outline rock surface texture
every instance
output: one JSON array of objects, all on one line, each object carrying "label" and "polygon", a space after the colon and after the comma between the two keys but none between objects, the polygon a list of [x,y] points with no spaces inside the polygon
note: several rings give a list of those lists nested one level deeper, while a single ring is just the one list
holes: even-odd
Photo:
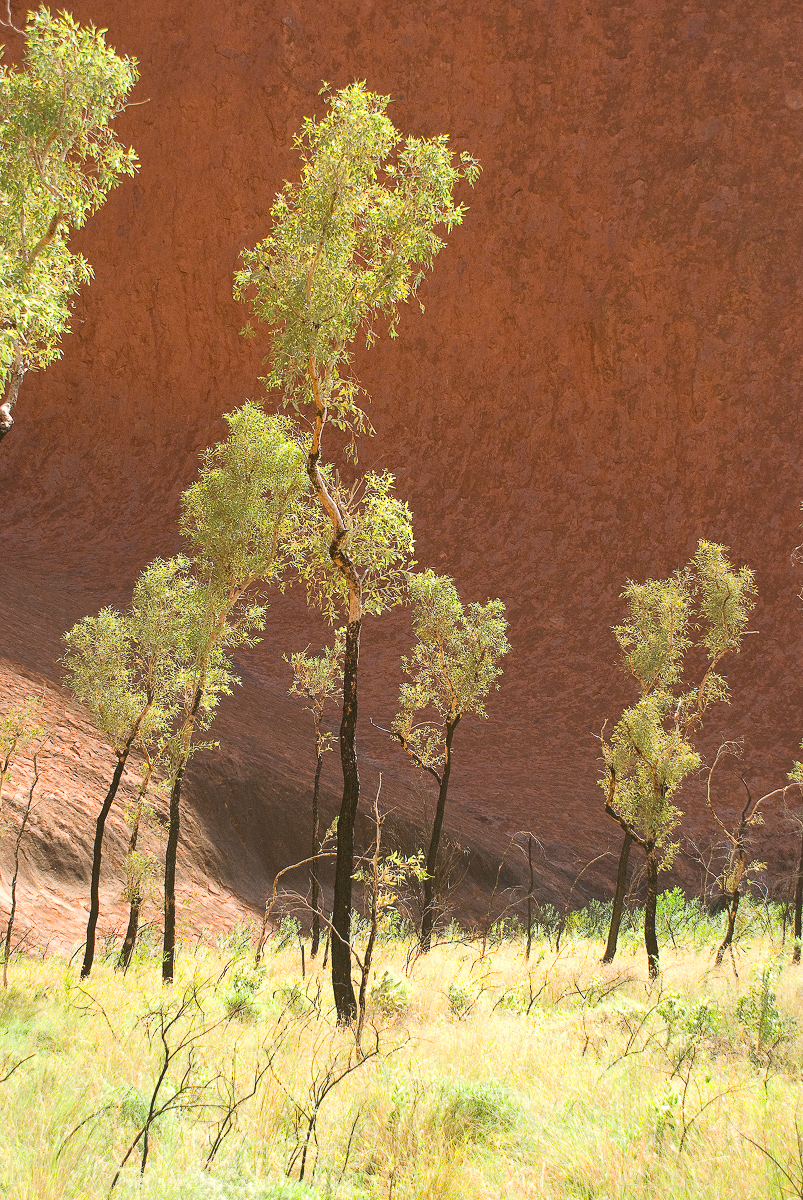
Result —
[{"label": "rock surface texture", "polygon": [[[337,0],[209,2],[74,0],[74,16],[109,29],[108,42],[141,63],[141,81],[118,129],[142,160],[137,179],[124,181],[75,242],[95,267],[95,280],[78,298],[62,361],[23,383],[15,428],[0,451],[0,643],[9,689],[33,674],[59,684],[59,635],[78,617],[107,603],[125,603],[136,574],[154,555],[174,552],[179,492],[193,478],[199,451],[225,433],[220,414],[259,394],[264,337],[246,343],[238,334],[248,314],[230,295],[240,250],[265,234],[274,193],[298,171],[292,138],[304,115],[324,110],[318,88],[360,80],[393,98],[392,119],[406,133],[446,133],[484,165],[463,226],[453,232],[420,294],[427,311],[406,310],[397,339],[356,354],[355,372],[371,395],[376,437],[362,447],[362,464],[391,469],[416,516],[418,562],[454,576],[465,600],[500,596],[508,606],[512,648],[488,721],[459,730],[448,826],[452,835],[498,861],[516,831],[533,830],[546,847],[539,868],[545,896],[557,894],[587,861],[620,841],[601,810],[594,734],[629,698],[611,633],[624,580],[665,574],[687,560],[700,536],[730,545],[734,559],[754,566],[761,598],[744,652],[728,670],[735,701],[709,719],[705,739],[745,738],[741,771],[755,789],[782,784],[801,737],[800,573],[789,557],[800,538],[801,467],[803,12],[793,0],[734,0],[726,5],[654,0],[587,6],[572,0]],[[286,692],[290,679],[281,655],[324,637],[322,626],[292,594],[276,600],[263,644],[242,658],[243,684],[215,724],[222,748],[193,767],[184,878],[257,905],[274,870],[304,852],[306,805],[313,764],[309,721]],[[367,723],[391,717],[408,622],[397,613],[365,629],[361,745],[366,793],[383,773],[383,795],[405,820],[419,821],[425,797],[405,762]],[[41,849],[63,817],[48,822],[43,801],[37,832],[41,887],[87,877],[88,867]],[[74,843],[88,845],[101,788],[100,774],[75,787]],[[764,831],[780,864],[787,855],[780,812],[770,809]],[[612,878],[616,864],[603,858],[583,878],[599,887]],[[684,791],[684,808],[700,813],[700,781]],[[329,806],[337,795],[337,758],[328,756]],[[722,802],[736,806],[735,777],[723,778]],[[19,56],[20,39],[4,29],[8,59]],[[86,754],[103,752],[85,730]]]}]

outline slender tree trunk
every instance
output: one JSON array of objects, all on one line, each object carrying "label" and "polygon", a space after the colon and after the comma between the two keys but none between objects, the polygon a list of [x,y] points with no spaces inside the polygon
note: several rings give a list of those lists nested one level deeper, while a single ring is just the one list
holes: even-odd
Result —
[{"label": "slender tree trunk", "polygon": [[802,832],[800,854],[797,872],[794,899],[794,945],[792,962],[796,965],[800,965],[801,957],[801,939],[803,939],[803,834]]},{"label": "slender tree trunk", "polygon": [[[130,899],[130,909],[127,930],[116,966],[117,970],[127,971],[136,941],[142,901],[141,884],[139,878],[135,884]],[[140,821],[142,810],[140,806],[137,810],[131,832],[128,851],[129,857],[136,851]]]},{"label": "slender tree trunk", "polygon": [[725,953],[732,943],[740,897],[739,890],[734,890],[729,901],[727,930],[724,939],[717,952],[715,964],[718,968],[722,963]]},{"label": "slender tree trunk", "polygon": [[164,902],[164,932],[162,966],[163,983],[172,983],[174,976],[175,954],[175,878],[177,851],[180,828],[180,804],[182,783],[190,751],[194,724],[198,711],[204,688],[201,686],[196,689],[191,710],[188,718],[183,749],[171,790],[168,836],[165,857]]},{"label": "slender tree trunk", "polygon": [[90,908],[86,934],[85,952],[80,975],[81,979],[88,978],[93,965],[95,948],[96,930],[99,913],[99,885],[105,824],[120,783],[134,737],[128,739],[123,751],[118,753],[118,762],[110,786],[96,822],[90,890]]},{"label": "slender tree trunk", "polygon": [[459,714],[451,724],[447,725],[444,766],[440,781],[439,794],[426,863],[427,873],[424,883],[424,907],[420,939],[421,951],[428,952],[431,947],[432,934],[438,914],[438,896],[436,892],[436,869],[445,811],[452,759],[451,743],[460,718]]},{"label": "slender tree trunk", "polygon": [[646,849],[647,889],[647,894],[645,906],[644,925],[645,946],[648,958],[649,978],[655,980],[659,974],[659,950],[656,932],[656,916],[658,873],[657,857],[655,847],[648,845]]},{"label": "slender tree trunk", "polygon": [[[354,832],[359,800],[359,779],[356,749],[357,694],[361,615],[358,599],[356,605],[351,604],[345,642],[343,704],[340,737],[341,759],[344,783],[343,797],[338,822],[334,890],[332,909],[331,954],[333,990],[338,1021],[343,1024],[353,1021],[357,1014],[357,1004],[351,977],[350,919],[351,915]],[[351,607],[356,607],[358,615],[352,620]]]},{"label": "slender tree trunk", "polygon": [[625,833],[619,860],[616,887],[606,948],[602,960],[603,964],[613,962],[616,953],[626,891],[628,861],[633,838],[629,833]]},{"label": "slender tree trunk", "polygon": [[38,755],[44,743],[43,741],[33,756],[33,779],[29,790],[27,803],[15,843],[13,862],[13,871],[11,883],[10,910],[7,924],[4,948],[3,971],[3,989],[8,987],[8,966],[11,950],[11,943],[16,912],[16,894],[19,866],[20,850],[22,842],[33,805],[33,795],[39,780]]},{"label": "slender tree trunk", "polygon": [[725,954],[732,944],[738,908],[740,900],[740,887],[745,865],[745,849],[741,842],[742,832],[740,829],[736,846],[736,856],[737,860],[733,878],[733,885],[728,902],[728,923],[724,938],[717,952],[715,964],[718,968],[721,964]]},{"label": "slender tree trunk", "polygon": [[525,954],[525,960],[528,961],[531,953],[532,943],[533,903],[534,875],[532,855],[533,836],[531,832],[528,836],[528,855],[529,877],[529,887],[527,901],[527,936]]},{"label": "slender tree trunk", "polygon": [[310,869],[311,895],[311,903],[313,912],[311,932],[311,946],[310,953],[313,958],[318,954],[320,939],[320,913],[319,909],[320,887],[318,877],[318,855],[320,850],[319,833],[319,789],[323,758],[320,747],[320,728],[316,726],[317,759],[312,800],[312,861]]}]

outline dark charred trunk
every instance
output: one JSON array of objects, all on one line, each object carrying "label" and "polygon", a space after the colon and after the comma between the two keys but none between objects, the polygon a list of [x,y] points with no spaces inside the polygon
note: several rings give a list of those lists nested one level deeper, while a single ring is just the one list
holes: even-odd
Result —
[{"label": "dark charred trunk", "polygon": [[138,887],[136,894],[131,898],[128,924],[124,941],[116,968],[126,973],[136,944],[141,907],[141,894]]},{"label": "dark charred trunk", "polygon": [[796,965],[800,965],[801,957],[801,939],[803,939],[803,834],[802,832],[800,854],[797,872],[794,899],[794,946],[792,962]]},{"label": "dark charred trunk", "polygon": [[175,875],[180,826],[180,804],[182,783],[191,747],[192,732],[202,696],[202,687],[196,689],[188,720],[189,740],[183,749],[171,790],[170,799],[169,827],[165,858],[164,903],[164,932],[162,966],[163,983],[172,983],[174,977],[175,955]]},{"label": "dark charred trunk", "polygon": [[[128,926],[117,964],[116,969],[126,972],[136,943],[142,900],[141,881],[137,879],[130,897],[130,908]],[[136,850],[141,814],[141,806],[137,811],[132,828],[128,852],[130,857]]]},{"label": "dark charred trunk", "polygon": [[717,967],[721,966],[726,951],[731,947],[732,943],[740,897],[738,889],[733,891],[729,900],[728,915],[728,923],[726,933],[722,943],[718,949],[715,962]]},{"label": "dark charred trunk", "polygon": [[132,742],[131,738],[123,751],[118,754],[118,762],[110,786],[96,822],[90,890],[90,911],[87,925],[85,951],[80,977],[85,980],[90,974],[94,960],[96,929],[99,913],[99,885],[105,824],[120,783]]},{"label": "dark charred trunk", "polygon": [[626,891],[628,861],[633,838],[629,833],[625,833],[619,860],[616,888],[614,898],[606,948],[602,960],[603,964],[613,962],[616,953]]},{"label": "dark charred trunk", "polygon": [[439,794],[426,863],[427,874],[424,883],[424,906],[420,939],[420,947],[425,953],[430,949],[433,931],[438,914],[438,898],[436,884],[436,870],[446,804],[451,766],[451,745],[455,730],[460,720],[458,715],[452,723],[447,725],[444,766],[440,781]]},{"label": "dark charred trunk", "polygon": [[359,779],[356,748],[357,700],[358,669],[361,622],[360,618],[348,621],[345,642],[343,705],[340,733],[340,746],[344,785],[342,803],[338,819],[335,873],[331,926],[331,949],[332,979],[337,1018],[340,1023],[351,1023],[357,1016],[357,1004],[352,982],[351,971],[350,923],[352,894],[352,876],[354,868],[354,832],[359,800]]},{"label": "dark charred trunk", "polygon": [[320,751],[319,730],[316,728],[316,742],[318,742],[318,751],[312,802],[312,860],[310,872],[312,917],[311,938],[311,946],[310,953],[313,958],[318,955],[320,939],[320,913],[319,909],[320,889],[318,877],[318,855],[320,851],[319,824],[319,790],[323,756]]},{"label": "dark charred trunk", "polygon": [[645,944],[648,960],[649,976],[651,980],[657,979],[659,974],[659,950],[656,931],[656,918],[658,871],[657,855],[655,847],[647,845],[646,852],[647,894],[646,898],[644,920],[644,930]]}]

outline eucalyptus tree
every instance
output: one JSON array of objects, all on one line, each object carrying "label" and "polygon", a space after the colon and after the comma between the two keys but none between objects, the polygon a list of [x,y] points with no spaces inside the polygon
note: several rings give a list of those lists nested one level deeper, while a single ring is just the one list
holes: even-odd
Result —
[{"label": "eucalyptus tree", "polygon": [[417,767],[431,775],[438,785],[438,797],[427,854],[420,945],[427,952],[438,914],[437,865],[453,757],[452,741],[460,721],[467,715],[486,717],[484,699],[502,673],[499,660],[510,651],[504,605],[499,599],[463,606],[453,580],[429,570],[408,576],[408,594],[413,610],[413,629],[417,640],[410,657],[402,660],[403,673],[409,678],[401,684],[398,713],[388,731],[401,745]]},{"label": "eucalyptus tree", "polygon": [[[673,801],[685,778],[700,766],[702,759],[690,740],[711,704],[730,701],[727,684],[717,669],[725,655],[739,652],[756,596],[753,571],[746,567],[735,569],[727,559],[725,547],[701,540],[688,566],[664,580],[649,580],[642,585],[629,581],[622,594],[630,611],[624,622],[613,630],[622,652],[621,664],[637,685],[638,699],[621,716],[608,739],[601,733],[604,768],[599,784],[605,795],[605,810],[621,827],[625,836],[623,856],[634,843],[645,855],[647,883],[645,910],[645,941],[650,977],[658,977],[659,953],[655,927],[658,871],[670,867],[678,847],[671,837],[683,815]],[[612,959],[623,896],[618,887],[605,959]],[[696,679],[683,678],[699,662],[703,663]]]},{"label": "eucalyptus tree", "polygon": [[198,480],[183,493],[180,529],[185,539],[198,585],[190,606],[191,661],[183,676],[183,707],[174,733],[166,745],[170,782],[170,813],[165,858],[163,980],[171,983],[174,973],[175,945],[175,874],[180,825],[180,798],[187,765],[192,755],[209,744],[198,742],[198,735],[208,728],[220,699],[239,681],[232,671],[231,654],[235,648],[256,644],[254,634],[263,628],[267,605],[262,600],[263,590],[271,585],[283,590],[289,578],[300,568],[304,542],[301,535],[309,526],[309,488],[303,450],[287,417],[266,415],[259,407],[249,402],[225,417],[231,429],[227,440],[204,452]]},{"label": "eucalyptus tree", "polygon": [[312,799],[310,880],[312,917],[310,954],[313,958],[318,954],[320,939],[320,885],[318,877],[318,859],[321,849],[319,803],[320,781],[324,754],[333,748],[333,735],[321,727],[325,709],[329,698],[337,698],[341,687],[345,631],[341,628],[336,632],[334,644],[326,647],[319,656],[311,656],[305,651],[293,653],[289,658],[294,677],[289,693],[302,697],[306,702],[305,706],[312,716],[314,733],[316,761]]},{"label": "eucalyptus tree", "polygon": [[4,715],[0,716],[0,818],[2,818],[3,789],[6,782],[11,778],[14,761],[21,751],[44,736],[45,731],[40,723],[43,713],[43,699],[32,696],[10,707]]},{"label": "eucalyptus tree", "polygon": [[123,148],[109,124],[125,107],[127,97],[138,77],[135,60],[118,56],[105,42],[102,31],[91,25],[81,28],[67,12],[54,17],[43,6],[29,15],[25,33],[25,56],[21,69],[0,67],[0,343],[0,440],[9,432],[23,377],[29,369],[43,368],[60,354],[59,341],[69,322],[71,296],[93,276],[88,261],[67,249],[70,230],[81,227],[105,200],[122,175],[133,175],[138,164],[134,150]]},{"label": "eucalyptus tree", "polygon": [[[406,575],[413,564],[412,518],[408,506],[393,495],[393,477],[387,472],[380,474],[369,472],[356,487],[346,491],[331,472],[326,482],[348,529],[350,570],[359,589],[361,614],[377,615],[404,600]],[[338,818],[334,889],[330,929],[333,987],[339,1020],[352,1021],[358,1012],[351,976],[351,921],[354,860],[354,833],[359,795],[357,788],[344,789],[344,799]],[[306,582],[309,602],[319,607],[331,625],[351,615],[353,591],[331,553],[330,528],[326,514],[319,509],[310,523],[300,570]],[[352,688],[352,707],[344,707],[340,736],[344,778],[354,750],[357,712],[357,659],[349,659],[349,629],[344,636],[344,688]]]},{"label": "eucalyptus tree", "polygon": [[287,183],[272,207],[273,230],[254,249],[244,251],[244,268],[236,274],[235,295],[250,298],[256,318],[271,326],[271,368],[266,385],[281,390],[283,401],[309,416],[311,431],[306,466],[316,497],[330,529],[329,550],[347,598],[343,702],[340,742],[344,784],[338,832],[332,972],[338,1019],[354,1020],[357,1006],[350,977],[347,900],[351,890],[353,827],[359,800],[356,736],[359,645],[364,606],[361,582],[353,560],[349,520],[323,470],[323,437],[330,424],[347,434],[353,451],[356,437],[369,427],[359,402],[359,388],[349,374],[352,342],[362,330],[370,346],[376,335],[376,320],[388,317],[391,337],[397,333],[398,305],[414,296],[425,272],[444,243],[435,230],[461,223],[464,208],[453,201],[452,192],[461,177],[473,182],[480,171],[472,157],[463,153],[457,165],[444,137],[403,139],[386,115],[389,98],[370,93],[360,82],[327,96],[329,111],[321,120],[306,118],[296,142],[302,161],[300,183]]},{"label": "eucalyptus tree", "polygon": [[109,607],[78,622],[65,636],[66,683],[74,696],[88,708],[98,729],[105,736],[116,756],[115,770],[96,821],[90,889],[90,905],[81,975],[85,979],[92,971],[99,906],[99,888],[105,825],[131,753],[137,749],[147,754],[168,735],[180,704],[184,674],[189,664],[193,634],[189,619],[199,586],[191,576],[189,559],[180,556],[168,561],[158,559],[145,569],[133,589],[131,607],[123,614]]}]

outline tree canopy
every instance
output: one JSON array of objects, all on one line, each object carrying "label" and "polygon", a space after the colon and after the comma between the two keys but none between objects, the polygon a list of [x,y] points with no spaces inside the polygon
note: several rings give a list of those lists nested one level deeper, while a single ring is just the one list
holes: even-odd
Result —
[{"label": "tree canopy", "polygon": [[0,67],[0,313],[0,390],[9,388],[0,410],[0,437],[9,430],[21,380],[27,370],[44,367],[60,354],[59,341],[69,322],[71,295],[93,275],[88,261],[68,249],[69,230],[81,227],[123,175],[133,175],[138,165],[135,152],[121,144],[109,124],[125,107],[127,97],[138,77],[136,60],[119,56],[105,43],[103,30],[79,26],[67,12],[55,18],[42,6],[28,18],[23,67]]}]

